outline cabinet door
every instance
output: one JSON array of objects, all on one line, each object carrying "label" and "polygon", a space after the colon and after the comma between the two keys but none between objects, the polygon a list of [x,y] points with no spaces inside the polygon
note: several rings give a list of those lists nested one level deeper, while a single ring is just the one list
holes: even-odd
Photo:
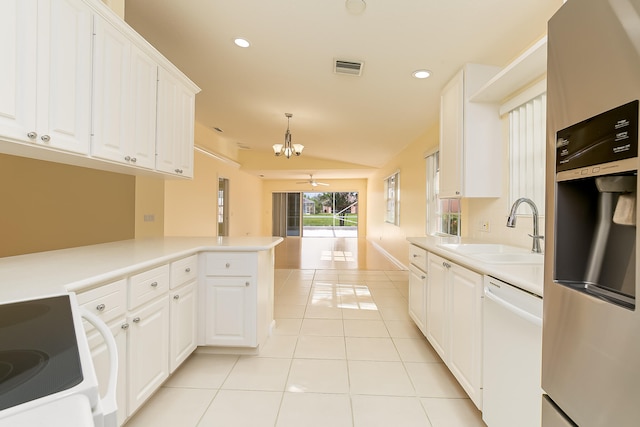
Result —
[{"label": "cabinet door", "polygon": [[38,0],[37,49],[37,113],[37,144],[82,154],[89,154],[91,115],[91,67],[92,13],[84,0]]},{"label": "cabinet door", "polygon": [[93,156],[139,167],[151,168],[155,167],[156,90],[157,82],[157,65],[151,58],[131,42],[121,30],[96,16],[95,23],[93,97],[93,123],[91,152]]},{"label": "cabinet door", "polygon": [[439,185],[440,197],[449,198],[454,198],[463,196],[462,180],[463,166],[462,162],[464,137],[464,124],[463,120],[464,106],[464,77],[462,69],[444,88],[441,97],[440,150],[440,178]]},{"label": "cabinet door", "polygon": [[426,302],[427,306],[426,311],[426,323],[427,337],[433,347],[442,359],[446,361],[446,355],[447,323],[447,288],[448,262],[442,258],[433,254],[429,253],[428,258],[428,276]]},{"label": "cabinet door", "polygon": [[477,407],[481,409],[481,378],[482,356],[481,346],[482,340],[482,276],[479,274],[452,263],[449,271],[451,295],[450,302],[450,316],[451,320],[450,333],[450,354],[447,362],[451,371],[468,394]]},{"label": "cabinet door", "polygon": [[193,155],[195,95],[191,92],[175,77],[161,67],[158,70],[158,86],[157,147],[156,168],[161,171],[187,177],[193,177]]},{"label": "cabinet door", "polygon": [[166,296],[144,306],[127,317],[127,321],[130,325],[129,332],[129,352],[128,357],[129,375],[129,401],[128,409],[130,415],[157,389],[168,376],[169,364],[169,298]]},{"label": "cabinet door", "polygon": [[426,335],[426,302],[427,274],[413,265],[411,263],[409,270],[410,270],[409,281],[409,314],[421,331]]},{"label": "cabinet door", "polygon": [[[117,320],[112,323],[110,327],[112,333],[115,339],[118,351],[118,371],[116,393],[116,399],[118,407],[118,416],[117,414],[118,425],[122,425],[127,417],[127,396],[126,392],[127,378],[127,333],[128,325],[123,317],[121,320]],[[105,395],[108,383],[110,366],[109,353],[105,342],[99,331],[93,329],[87,336],[91,352],[94,367],[97,377],[101,396]],[[86,331],[88,323],[84,321]]]},{"label": "cabinet door", "polygon": [[248,346],[253,347],[257,346],[256,337],[256,326],[255,279],[251,277],[206,277],[205,314],[205,340],[207,345],[234,346]]},{"label": "cabinet door", "polygon": [[130,105],[128,95],[133,88],[130,84],[130,65],[131,43],[117,28],[97,16],[95,22],[93,77],[93,123],[91,152],[93,156],[122,163],[129,163],[132,155],[128,147],[129,141],[127,131],[130,112]]},{"label": "cabinet door", "polygon": [[158,69],[156,62],[135,45],[131,47],[130,67],[131,89],[129,93],[129,105],[130,111],[128,129],[131,156],[135,159],[134,164],[139,167],[155,168],[156,140],[157,89]]},{"label": "cabinet door", "polygon": [[196,285],[195,281],[176,290],[171,293],[170,326],[171,331],[170,338],[170,372],[172,372],[196,349],[196,336],[197,332],[196,317],[197,314]]},{"label": "cabinet door", "polygon": [[0,55],[2,62],[0,69],[0,136],[4,139],[22,141],[28,141],[27,133],[36,130],[35,115],[36,94],[37,42],[36,32],[33,23],[37,15],[37,0],[3,0],[0,4]]}]

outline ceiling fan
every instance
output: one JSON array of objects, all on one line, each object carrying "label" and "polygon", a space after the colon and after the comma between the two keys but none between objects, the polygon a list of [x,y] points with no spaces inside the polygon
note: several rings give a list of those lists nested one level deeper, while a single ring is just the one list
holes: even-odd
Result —
[{"label": "ceiling fan", "polygon": [[310,175],[310,179],[305,181],[299,182],[296,183],[299,184],[309,184],[313,187],[320,186],[326,186],[330,185],[327,183],[317,182],[317,181],[313,179],[313,175],[311,173]]}]

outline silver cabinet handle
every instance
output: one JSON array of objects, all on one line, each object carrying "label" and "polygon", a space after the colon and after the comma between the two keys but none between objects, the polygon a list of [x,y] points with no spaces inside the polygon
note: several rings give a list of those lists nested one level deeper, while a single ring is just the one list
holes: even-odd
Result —
[{"label": "silver cabinet handle", "polygon": [[121,325],[121,329],[125,330],[129,328],[129,324],[127,323],[125,323]]},{"label": "silver cabinet handle", "polygon": [[423,275],[421,277],[422,280],[426,279],[426,277],[427,276]]},{"label": "silver cabinet handle", "polygon": [[190,273],[191,271],[191,270],[188,266],[185,270],[186,273]]},{"label": "silver cabinet handle", "polygon": [[28,132],[27,135],[29,139],[33,139],[32,140],[37,138],[37,133],[35,132]]},{"label": "silver cabinet handle", "polygon": [[133,157],[132,159],[131,157],[131,162],[134,163],[138,162],[137,161],[137,158]]},{"label": "silver cabinet handle", "polygon": [[230,268],[231,264],[230,263],[226,263],[225,266],[226,268]]},{"label": "silver cabinet handle", "polygon": [[51,138],[50,137],[49,135],[42,135],[41,138],[42,141],[45,142],[49,142]]},{"label": "silver cabinet handle", "polygon": [[416,258],[420,255],[414,254],[413,253],[413,257]]},{"label": "silver cabinet handle", "polygon": [[149,285],[154,288],[158,286],[158,282],[153,282]]},{"label": "silver cabinet handle", "polygon": [[250,286],[250,282],[248,281],[247,281],[245,282],[245,286],[248,286],[246,287]]},{"label": "silver cabinet handle", "polygon": [[141,321],[140,317],[137,317],[133,319],[134,324],[135,323],[139,323]]},{"label": "silver cabinet handle", "polygon": [[448,262],[443,262],[442,265],[446,268],[451,268],[451,264],[447,263]]},{"label": "silver cabinet handle", "polygon": [[124,160],[128,162],[132,159],[131,158],[130,156],[125,156]]},{"label": "silver cabinet handle", "polygon": [[105,304],[102,304],[102,303],[96,306],[96,308],[97,311],[104,311],[105,307],[106,308]]},{"label": "silver cabinet handle", "polygon": [[183,170],[181,169],[175,169],[174,171],[179,174],[182,174],[183,172]]},{"label": "silver cabinet handle", "polygon": [[174,300],[178,300],[180,297],[180,295],[178,294],[174,295],[173,298]]}]

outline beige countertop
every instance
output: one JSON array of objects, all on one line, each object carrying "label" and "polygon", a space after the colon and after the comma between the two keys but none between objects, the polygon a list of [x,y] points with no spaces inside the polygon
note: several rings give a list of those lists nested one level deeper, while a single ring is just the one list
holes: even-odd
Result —
[{"label": "beige countertop", "polygon": [[498,264],[481,262],[467,256],[439,246],[448,243],[487,243],[456,238],[446,237],[427,236],[425,237],[410,237],[406,239],[410,242],[428,251],[449,259],[455,262],[479,273],[491,276],[498,279],[540,296],[543,296],[544,268],[544,264]]},{"label": "beige countertop", "polygon": [[50,296],[77,290],[123,277],[132,273],[170,261],[205,251],[247,251],[251,252],[269,250],[284,240],[280,237],[166,237],[164,238],[136,239],[10,257],[0,258],[0,303]]}]

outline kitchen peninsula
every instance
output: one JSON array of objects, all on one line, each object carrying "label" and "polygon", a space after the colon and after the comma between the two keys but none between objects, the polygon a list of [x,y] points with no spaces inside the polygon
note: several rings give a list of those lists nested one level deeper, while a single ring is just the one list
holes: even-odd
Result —
[{"label": "kitchen peninsula", "polygon": [[[119,363],[116,397],[120,424],[133,415],[143,404],[198,346],[207,347],[211,351],[258,353],[273,327],[274,277],[274,247],[284,240],[279,237],[166,237],[129,240],[17,256],[0,258],[0,304],[41,298],[73,292],[77,295],[78,306],[98,317],[110,328],[116,343]],[[85,323],[85,331],[102,393],[110,372],[108,351],[100,334],[91,326]]]}]

